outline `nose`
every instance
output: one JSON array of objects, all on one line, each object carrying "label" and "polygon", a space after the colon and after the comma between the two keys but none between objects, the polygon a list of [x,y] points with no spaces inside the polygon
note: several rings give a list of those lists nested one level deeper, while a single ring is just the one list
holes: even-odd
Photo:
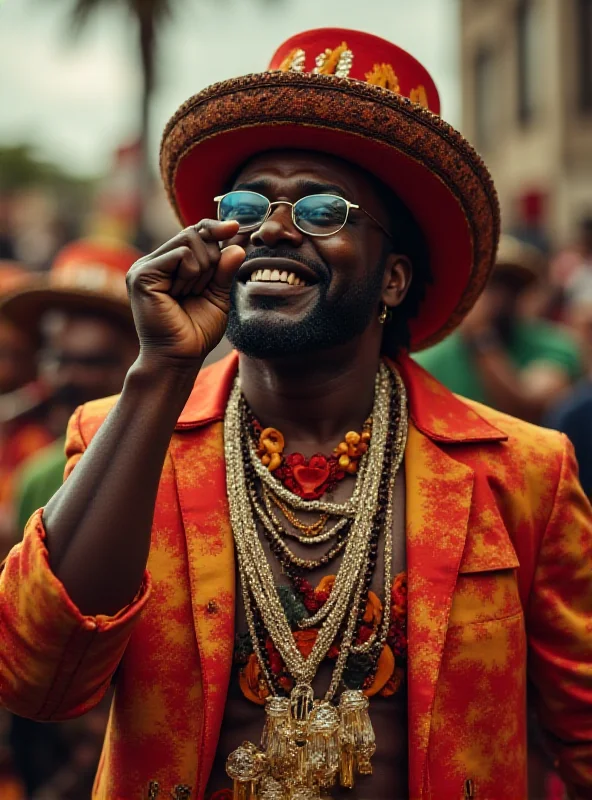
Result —
[{"label": "nose", "polygon": [[260,228],[252,233],[250,237],[251,243],[256,246],[261,246],[276,247],[282,243],[287,244],[293,247],[298,247],[302,244],[303,238],[303,234],[294,224],[292,218],[292,207],[287,203],[280,203],[272,208],[270,215],[260,227]]}]

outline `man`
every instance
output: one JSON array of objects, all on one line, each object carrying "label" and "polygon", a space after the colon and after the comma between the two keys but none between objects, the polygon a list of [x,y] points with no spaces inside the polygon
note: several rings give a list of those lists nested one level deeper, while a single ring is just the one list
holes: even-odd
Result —
[{"label": "man", "polygon": [[[14,522],[13,507],[15,474],[22,463],[52,441],[52,437],[45,424],[43,410],[46,394],[37,377],[36,352],[39,346],[38,337],[30,331],[24,331],[0,312],[0,558],[4,557],[14,542]],[[0,261],[0,297],[6,297],[30,283],[33,279],[31,273],[24,266],[14,262]]]},{"label": "man", "polygon": [[531,422],[540,422],[545,411],[560,399],[580,376],[583,368],[580,351],[575,340],[561,327],[545,321],[527,316],[524,305],[541,280],[544,267],[542,255],[532,247],[509,236],[502,236],[495,269],[488,285],[457,331],[440,343],[416,356],[416,360],[451,391]]},{"label": "man", "polygon": [[[79,404],[120,391],[126,374],[138,354],[138,344],[125,284],[125,273],[141,254],[136,249],[115,240],[85,239],[68,244],[57,254],[49,274],[16,288],[2,301],[2,317],[22,339],[37,342],[39,370],[43,388],[37,403],[38,416],[42,418],[45,438],[20,466],[20,471],[13,467],[11,478],[15,488],[10,517],[10,546],[21,539],[27,520],[36,509],[43,506],[61,485],[65,467],[64,438],[67,421]],[[11,726],[11,736],[16,768],[28,796],[33,796],[59,770],[61,776],[68,772],[73,797],[88,796],[89,788],[81,789],[84,774],[79,768],[73,777],[69,760],[79,744],[66,741],[73,726],[49,726],[14,717]],[[82,741],[92,721],[87,718],[77,729],[77,741]],[[59,796],[67,797],[64,788]]]},{"label": "man", "polygon": [[580,221],[578,228],[578,239],[573,247],[565,249],[556,256],[551,265],[551,283],[565,292],[567,299],[576,293],[581,282],[592,273],[592,216],[586,214]]},{"label": "man", "polygon": [[47,426],[57,441],[23,465],[17,485],[17,529],[21,534],[30,515],[50,498],[61,485],[66,461],[64,450],[64,435],[68,420],[79,404],[114,394],[121,390],[126,373],[137,356],[138,344],[125,285],[125,273],[141,254],[134,248],[112,239],[83,239],[69,244],[57,254],[48,279],[42,279],[25,291],[15,293],[5,305],[5,314],[14,317],[14,325],[31,332],[31,320],[41,321],[35,334],[42,341],[38,358],[40,374],[49,398],[46,409]]},{"label": "man", "polygon": [[573,444],[579,467],[579,473],[581,484],[588,497],[592,499],[592,270],[586,282],[583,281],[577,293],[569,298],[565,315],[566,321],[580,343],[585,357],[585,376],[572,393],[551,408],[544,421],[547,426],[561,431],[567,435]]},{"label": "man", "polygon": [[[117,671],[111,720],[94,790],[96,798],[299,797],[526,798],[525,710],[527,672],[561,770],[577,797],[591,792],[592,647],[590,639],[592,514],[577,482],[573,457],[564,438],[456,398],[411,361],[405,351],[436,341],[454,328],[480,293],[494,260],[499,219],[495,193],[484,165],[460,135],[438,118],[438,95],[429,74],[406,52],[369,34],[323,28],[288,40],[272,58],[272,71],[212,86],[183,105],[165,129],[161,165],[167,191],[187,229],[133,267],[127,280],[142,350],[118,399],[82,407],[71,424],[68,442],[70,476],[9,557],[0,578],[0,697],[15,711],[46,719],[81,714],[99,701]],[[201,363],[225,332],[240,352],[200,373]]]}]

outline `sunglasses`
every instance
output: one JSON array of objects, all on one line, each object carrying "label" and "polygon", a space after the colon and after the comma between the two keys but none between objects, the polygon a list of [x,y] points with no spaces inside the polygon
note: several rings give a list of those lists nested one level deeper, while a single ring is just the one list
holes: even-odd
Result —
[{"label": "sunglasses", "polygon": [[294,203],[285,200],[272,202],[262,194],[247,190],[236,190],[214,198],[217,205],[217,217],[219,221],[236,221],[240,225],[238,233],[244,233],[256,230],[267,220],[276,206],[284,204],[291,206],[292,222],[296,228],[309,236],[324,237],[336,234],[345,226],[351,209],[359,210],[372,220],[388,237],[393,238],[380,222],[358,205],[352,203],[339,196],[330,194],[317,194],[305,196]]}]

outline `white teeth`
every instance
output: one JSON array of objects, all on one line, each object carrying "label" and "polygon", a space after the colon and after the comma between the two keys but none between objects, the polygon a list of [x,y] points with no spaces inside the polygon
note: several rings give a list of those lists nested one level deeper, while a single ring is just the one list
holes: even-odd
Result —
[{"label": "white teeth", "polygon": [[282,282],[296,286],[309,286],[308,282],[298,277],[292,272],[264,269],[266,270],[257,270],[252,273],[248,279],[248,282],[258,281],[275,282]]}]

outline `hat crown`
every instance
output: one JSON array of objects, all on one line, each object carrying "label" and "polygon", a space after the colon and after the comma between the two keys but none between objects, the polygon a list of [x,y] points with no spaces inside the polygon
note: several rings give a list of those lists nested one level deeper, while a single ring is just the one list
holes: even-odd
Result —
[{"label": "hat crown", "polygon": [[279,47],[271,59],[269,69],[289,72],[327,74],[377,85],[405,97],[427,108],[435,114],[440,114],[440,99],[435,83],[426,68],[410,54],[393,43],[372,34],[348,29],[334,28],[322,28],[302,32],[290,38]]},{"label": "hat crown", "polygon": [[127,293],[125,277],[127,272],[132,265],[143,254],[131,246],[121,242],[86,239],[82,239],[66,245],[57,255],[52,264],[49,280],[50,285],[55,288],[77,290],[108,296],[127,302]]}]

